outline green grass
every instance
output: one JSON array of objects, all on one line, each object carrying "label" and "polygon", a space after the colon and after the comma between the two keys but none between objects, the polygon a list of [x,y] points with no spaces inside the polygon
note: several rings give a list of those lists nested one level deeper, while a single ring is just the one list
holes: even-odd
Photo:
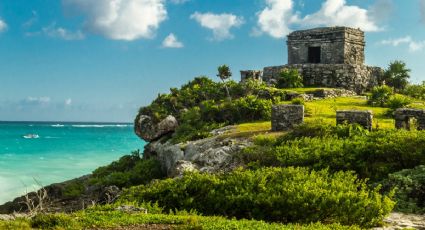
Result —
[{"label": "green grass", "polygon": [[30,219],[18,219],[14,221],[0,221],[0,229],[22,230],[31,229],[86,229],[90,228],[97,229],[104,229],[120,227],[143,226],[148,225],[158,224],[167,226],[171,226],[177,229],[203,229],[208,230],[231,229],[262,229],[303,230],[312,230],[316,229],[320,230],[335,229],[361,229],[355,226],[342,226],[338,224],[326,225],[318,223],[306,225],[299,225],[295,224],[285,225],[277,223],[267,223],[262,221],[246,220],[231,220],[221,217],[210,217],[194,215],[177,215],[155,214],[133,214],[117,211],[109,211],[90,210],[78,212],[73,214],[58,214],[40,215]]},{"label": "green grass", "polygon": [[302,88],[288,88],[282,89],[289,92],[306,93],[318,90],[327,89],[336,89],[334,88],[317,87],[306,87]]}]

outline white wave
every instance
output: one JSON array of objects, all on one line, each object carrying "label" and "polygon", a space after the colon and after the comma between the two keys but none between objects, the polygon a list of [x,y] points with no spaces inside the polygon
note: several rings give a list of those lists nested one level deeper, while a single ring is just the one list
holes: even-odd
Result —
[{"label": "white wave", "polygon": [[56,125],[51,125],[51,127],[64,127],[64,125],[60,124],[54,124]]},{"label": "white wave", "polygon": [[97,128],[114,127],[129,127],[129,125],[118,124],[110,125],[103,125],[97,124],[94,124],[90,125],[72,125],[72,127],[81,128]]}]

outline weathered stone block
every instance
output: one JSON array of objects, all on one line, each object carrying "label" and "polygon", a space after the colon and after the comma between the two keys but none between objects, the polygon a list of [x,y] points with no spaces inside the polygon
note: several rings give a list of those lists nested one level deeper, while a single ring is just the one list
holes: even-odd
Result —
[{"label": "weathered stone block", "polygon": [[366,110],[368,111],[349,110],[346,110],[342,111],[337,111],[336,118],[336,123],[339,124],[346,124],[344,123],[351,124],[358,124],[368,130],[372,130],[373,115],[372,111]]},{"label": "weathered stone block", "polygon": [[302,105],[274,105],[272,108],[272,131],[284,131],[292,129],[295,125],[302,124],[304,121],[304,106]]},{"label": "weathered stone block", "polygon": [[[415,125],[418,130],[425,130],[425,110],[419,109],[403,108],[401,108],[396,110],[394,114],[395,118],[395,126],[398,130],[403,128],[409,130]],[[417,124],[413,124],[413,119],[415,119]]]}]

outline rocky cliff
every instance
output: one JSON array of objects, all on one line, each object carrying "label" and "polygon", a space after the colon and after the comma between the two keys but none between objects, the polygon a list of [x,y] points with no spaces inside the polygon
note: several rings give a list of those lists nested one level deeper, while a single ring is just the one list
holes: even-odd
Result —
[{"label": "rocky cliff", "polygon": [[144,155],[145,158],[155,158],[160,162],[163,170],[170,177],[180,176],[185,171],[198,171],[212,173],[224,171],[228,171],[240,165],[234,155],[243,149],[252,144],[250,139],[228,135],[237,128],[234,125],[211,131],[211,137],[199,140],[175,144],[171,142],[170,135],[178,126],[177,120],[173,116],[169,116],[157,124],[153,124],[150,117],[142,115],[135,124],[135,133],[142,139],[146,141],[151,141],[145,146]]}]

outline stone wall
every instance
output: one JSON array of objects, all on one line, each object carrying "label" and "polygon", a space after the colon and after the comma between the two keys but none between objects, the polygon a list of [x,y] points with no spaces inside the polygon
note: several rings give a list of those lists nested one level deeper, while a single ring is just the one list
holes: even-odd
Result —
[{"label": "stone wall", "polygon": [[318,28],[307,30],[295,31],[288,35],[287,46],[288,44],[288,64],[305,64],[309,63],[308,55],[309,51],[309,47],[320,47],[320,55],[321,59],[320,63],[325,64],[351,64],[362,65],[364,62],[364,46],[365,48],[364,32],[360,30],[346,27],[330,27],[326,28]]},{"label": "stone wall", "polygon": [[284,131],[292,129],[295,125],[302,124],[304,121],[304,106],[302,105],[274,105],[272,108],[272,131]]},{"label": "stone wall", "polygon": [[351,124],[358,124],[365,128],[365,129],[372,130],[373,115],[372,111],[367,111],[349,110],[346,110],[342,111],[337,111],[336,116],[336,123],[339,124],[346,124],[344,123]]},{"label": "stone wall", "polygon": [[417,127],[414,127],[420,130],[425,130],[425,110],[419,109],[401,108],[396,110],[394,114],[395,116],[395,128],[400,129],[404,128],[410,130],[414,124],[411,124],[411,118],[415,118],[417,122]]},{"label": "stone wall", "polygon": [[276,83],[278,78],[280,77],[280,73],[283,68],[296,68],[303,77],[304,86],[311,87],[323,87],[342,88],[351,90],[360,93],[370,89],[377,85],[383,73],[382,69],[378,67],[371,67],[363,65],[339,64],[295,64],[293,65],[288,65],[265,67],[263,73],[263,80],[268,83]]},{"label": "stone wall", "polygon": [[263,71],[259,70],[242,70],[241,72],[240,70],[241,76],[241,82],[245,81],[249,79],[253,79],[255,80],[262,81],[262,79]]}]

